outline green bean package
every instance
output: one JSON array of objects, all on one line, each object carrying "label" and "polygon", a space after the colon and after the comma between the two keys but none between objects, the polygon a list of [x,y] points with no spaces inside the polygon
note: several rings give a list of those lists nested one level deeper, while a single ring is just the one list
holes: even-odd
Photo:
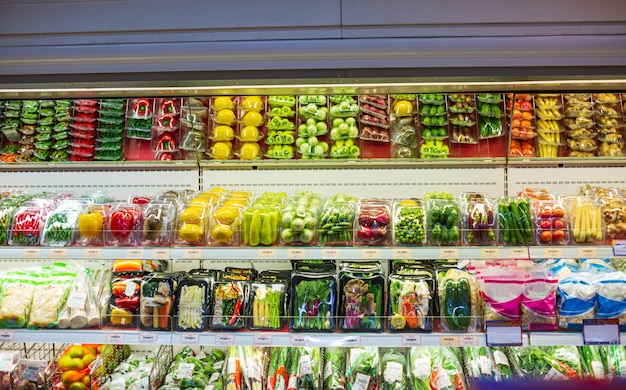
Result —
[{"label": "green bean package", "polygon": [[75,229],[77,228],[77,221],[79,215],[85,207],[85,202],[78,200],[69,199],[61,202],[48,216],[44,229],[41,243],[45,246],[70,246],[73,242]]},{"label": "green bean package", "polygon": [[607,370],[609,378],[614,379],[620,379],[626,377],[626,347],[619,345],[613,345],[609,346],[603,346],[601,350],[603,355],[607,363]]},{"label": "green bean package", "polygon": [[210,314],[210,306],[213,283],[213,278],[208,276],[198,275],[183,279],[178,287],[175,325],[176,331],[202,331],[207,329],[208,325],[207,321]]},{"label": "green bean package", "polygon": [[393,332],[398,332],[433,331],[433,303],[434,281],[434,270],[420,266],[422,265],[412,265],[398,264],[394,269],[393,273],[389,277],[389,307],[388,311],[390,316],[389,330]]},{"label": "green bean package", "polygon": [[335,329],[337,282],[334,271],[324,272],[313,272],[297,271],[292,274],[291,285],[291,310],[292,316],[290,328],[295,331],[312,331],[329,332]]},{"label": "green bean package", "polygon": [[339,276],[341,297],[342,301],[339,310],[342,330],[357,331],[383,331],[382,317],[384,313],[385,279],[381,263],[349,263],[343,264]]},{"label": "green bean package", "polygon": [[282,329],[284,324],[286,309],[285,311],[286,293],[287,287],[284,283],[274,282],[260,282],[251,283],[250,300],[250,318],[248,326],[249,329]]}]

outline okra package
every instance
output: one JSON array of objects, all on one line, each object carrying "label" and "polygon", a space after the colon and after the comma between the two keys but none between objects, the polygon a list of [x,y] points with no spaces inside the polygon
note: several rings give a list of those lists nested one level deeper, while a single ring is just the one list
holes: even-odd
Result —
[{"label": "okra package", "polygon": [[219,281],[214,284],[213,291],[213,315],[209,327],[213,329],[241,329],[245,327],[245,315],[249,292],[249,284],[244,281]]},{"label": "okra package", "polygon": [[385,281],[383,269],[380,263],[347,263],[342,265],[339,275],[339,282],[342,302],[339,311],[341,330],[358,331],[383,331],[383,325],[382,317],[384,313]]},{"label": "okra package", "polygon": [[205,331],[208,327],[208,321],[210,313],[211,300],[214,278],[207,274],[194,274],[186,277],[180,282],[176,296],[177,296],[176,314],[174,321],[176,331]]},{"label": "okra package", "polygon": [[436,272],[438,276],[437,280],[439,303],[439,312],[441,323],[441,330],[445,332],[451,332],[468,331],[473,332],[478,331],[481,327],[482,317],[480,307],[478,300],[478,286],[473,275],[466,271],[455,268],[440,269]]},{"label": "okra package", "polygon": [[334,270],[326,272],[297,271],[292,274],[291,283],[291,321],[290,328],[295,331],[308,331],[331,332],[335,329],[337,282]]},{"label": "okra package", "polygon": [[274,282],[268,281],[259,281],[251,284],[250,293],[250,316],[248,328],[253,330],[264,329],[272,329],[277,330],[282,328],[284,324],[286,311],[286,297],[287,285],[278,281]]},{"label": "okra package", "polygon": [[434,272],[432,268],[428,268],[417,265],[406,265],[400,264],[395,267],[393,272],[389,277],[389,313],[390,317],[389,326],[389,330],[393,332],[400,331],[408,332],[423,331],[433,331],[433,319]]},{"label": "okra package", "polygon": [[146,330],[171,330],[170,317],[175,298],[175,293],[178,286],[178,279],[174,275],[158,274],[153,274],[142,277],[141,294],[140,317],[140,328]]}]

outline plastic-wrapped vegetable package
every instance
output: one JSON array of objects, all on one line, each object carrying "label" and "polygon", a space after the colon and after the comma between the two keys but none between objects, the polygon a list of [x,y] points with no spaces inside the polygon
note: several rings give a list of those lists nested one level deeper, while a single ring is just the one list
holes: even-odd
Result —
[{"label": "plastic-wrapped vegetable package", "polygon": [[85,202],[78,200],[68,199],[61,202],[48,216],[43,232],[41,244],[45,246],[68,246],[72,244],[74,239],[74,232],[77,226],[78,218],[80,214],[86,206]]},{"label": "plastic-wrapped vegetable package", "polygon": [[319,243],[323,246],[353,246],[353,225],[355,217],[355,212],[356,198],[347,196],[342,193],[338,193],[333,197],[326,200],[319,221],[318,237]]},{"label": "plastic-wrapped vegetable package", "polygon": [[468,381],[501,381],[502,379],[499,372],[496,368],[496,365],[491,350],[487,347],[465,347],[462,349]]},{"label": "plastic-wrapped vegetable package", "polygon": [[[251,206],[247,208],[243,214],[243,229],[242,233],[243,239],[243,243],[250,246],[268,246],[275,245],[278,240],[280,210],[283,205],[283,199],[279,197],[273,200],[267,199],[257,199]],[[315,220],[308,225],[312,228],[315,224]],[[261,198],[266,194],[268,193],[264,193]]]},{"label": "plastic-wrapped vegetable package", "polygon": [[322,206],[322,200],[320,195],[308,191],[296,193],[282,209],[280,213],[281,244],[288,245],[316,245],[317,222]]},{"label": "plastic-wrapped vegetable package", "polygon": [[462,390],[467,389],[463,376],[463,371],[460,359],[452,348],[444,347],[410,347],[408,354],[408,372],[412,390]]},{"label": "plastic-wrapped vegetable package", "polygon": [[494,366],[503,381],[512,380],[515,378],[514,372],[506,352],[505,348],[501,347],[492,347],[491,349],[493,357]]},{"label": "plastic-wrapped vegetable package", "polygon": [[594,283],[596,294],[596,300],[597,304],[596,311],[596,318],[604,319],[609,318],[618,318],[620,330],[626,330],[626,273],[620,272],[605,273],[598,279]]},{"label": "plastic-wrapped vegetable package", "polygon": [[30,312],[32,300],[36,287],[37,274],[21,271],[8,271],[1,286],[0,307],[0,327],[11,328],[20,328],[25,326],[28,320]]},{"label": "plastic-wrapped vegetable package", "polygon": [[251,284],[250,299],[250,310],[251,318],[248,325],[248,329],[282,329],[285,320],[286,296],[287,284],[278,280],[276,281],[259,281]]},{"label": "plastic-wrapped vegetable package", "polygon": [[339,275],[339,281],[342,300],[339,313],[342,330],[359,331],[383,331],[382,317],[384,313],[383,299],[386,295],[384,273],[381,263],[348,263],[342,265]]},{"label": "plastic-wrapped vegetable package", "polygon": [[140,319],[140,328],[146,330],[170,330],[170,316],[175,297],[175,293],[178,286],[178,277],[174,275],[160,274],[156,273],[142,277],[141,292]]},{"label": "plastic-wrapped vegetable package", "polygon": [[219,349],[214,349],[210,352],[199,351],[197,352],[188,347],[184,347],[180,352],[176,354],[172,363],[164,380],[163,386],[160,387],[161,390],[183,390],[213,385],[215,390],[222,390],[222,370],[225,360],[225,353]]},{"label": "plastic-wrapped vegetable package", "polygon": [[474,196],[471,200],[463,204],[464,211],[463,226],[463,243],[467,245],[478,245],[482,246],[491,245],[495,245],[497,241],[496,235],[495,208],[490,200],[485,197]]},{"label": "plastic-wrapped vegetable package", "polygon": [[[246,191],[231,191],[214,209],[210,219],[209,244],[216,246],[235,246],[239,245],[241,240],[240,233],[243,217],[243,211],[248,207],[253,197],[253,193]],[[260,211],[255,217],[253,221],[251,218],[249,232],[252,233],[254,228],[254,240],[258,239],[257,245],[260,244],[262,227]],[[272,224],[271,213],[264,214],[269,218],[266,223],[269,223],[267,236],[263,236],[265,242],[274,241],[277,237],[277,232],[272,232],[271,226]],[[277,210],[275,210],[274,218],[277,218]]]},{"label": "plastic-wrapped vegetable package", "polygon": [[595,317],[597,296],[593,283],[597,276],[588,272],[575,273],[575,274],[560,281],[557,290],[558,296],[559,328],[563,329],[578,330],[582,330],[582,324],[584,319],[591,319]]},{"label": "plastic-wrapped vegetable package", "polygon": [[355,225],[356,234],[355,245],[383,246],[391,243],[392,234],[391,227],[391,212],[389,203],[385,200],[377,199],[360,199],[357,207]]},{"label": "plastic-wrapped vegetable package", "polygon": [[140,304],[141,278],[116,278],[111,281],[111,294],[107,321],[109,325],[117,327],[129,328],[133,328],[137,326],[137,314],[139,314]]},{"label": "plastic-wrapped vegetable package", "polygon": [[187,203],[178,214],[176,228],[178,233],[176,238],[175,243],[179,245],[204,245],[206,242],[206,231],[209,219],[210,211],[208,205],[198,202],[194,203]]},{"label": "plastic-wrapped vegetable package", "polygon": [[444,332],[467,331],[477,331],[480,327],[481,321],[480,308],[478,302],[478,288],[474,277],[466,271],[461,270],[454,268],[450,268],[449,270],[437,270],[437,279],[439,302],[439,310],[441,318],[441,328]]},{"label": "plastic-wrapped vegetable package", "polygon": [[77,274],[70,287],[66,303],[62,310],[58,316],[57,327],[63,329],[71,328],[72,329],[79,329],[100,326],[101,322],[100,315],[100,309],[96,302],[97,293],[92,282],[92,279],[85,269],[81,269]]},{"label": "plastic-wrapped vegetable package", "polygon": [[65,303],[70,288],[73,281],[76,277],[76,273],[70,270],[64,271],[56,270],[52,270],[48,274],[44,273],[38,280],[33,295],[32,304],[29,317],[28,327],[37,328],[50,328],[56,326],[61,311]]},{"label": "plastic-wrapped vegetable package", "polygon": [[213,278],[208,275],[203,277],[199,276],[190,277],[183,279],[179,285],[177,294],[177,301],[175,323],[176,331],[204,331],[208,326],[207,321],[207,317],[210,313],[210,299],[212,292]]},{"label": "plastic-wrapped vegetable package", "polygon": [[504,245],[526,245],[533,242],[532,221],[532,217],[530,209],[530,202],[528,198],[522,197],[504,197],[499,199],[498,204],[499,242]]},{"label": "plastic-wrapped vegetable package", "polygon": [[391,315],[389,326],[389,331],[404,331],[408,332],[421,331],[431,331],[433,328],[433,309],[434,273],[432,269],[419,266],[420,265],[404,265],[400,264],[395,267],[393,272],[389,277],[389,315]]},{"label": "plastic-wrapped vegetable package", "polygon": [[427,201],[427,228],[429,243],[434,246],[459,245],[460,241],[460,214],[459,207],[456,201],[448,199],[431,199]]},{"label": "plastic-wrapped vegetable package", "polygon": [[141,206],[137,205],[120,203],[114,206],[111,210],[108,227],[106,234],[106,241],[107,245],[116,246],[135,246],[138,242],[138,235],[143,226]]},{"label": "plastic-wrapped vegetable package", "polygon": [[524,271],[520,269],[515,270],[495,268],[489,268],[481,270],[481,274],[477,277],[480,290],[479,294],[482,301],[484,321],[507,320],[520,320],[520,304],[524,287],[523,275],[519,274]]},{"label": "plastic-wrapped vegetable package", "polygon": [[532,331],[545,331],[558,330],[556,308],[558,280],[552,277],[548,271],[538,271],[530,274],[528,279],[524,283],[524,290],[521,301],[521,316],[523,328]]},{"label": "plastic-wrapped vegetable package", "polygon": [[115,390],[121,388],[132,390],[142,390],[150,388],[150,375],[153,369],[156,356],[154,352],[142,356],[134,354],[131,355],[117,366],[113,372],[108,376],[103,384],[97,387],[102,390]]},{"label": "plastic-wrapped vegetable package", "polygon": [[408,379],[406,370],[407,362],[405,355],[397,351],[393,348],[391,348],[381,357],[382,384],[382,390],[408,390]]},{"label": "plastic-wrapped vegetable package", "polygon": [[26,205],[17,209],[14,215],[9,241],[9,245],[22,246],[35,246],[39,245],[42,232],[47,216],[49,210],[35,205],[31,206]]},{"label": "plastic-wrapped vegetable package", "polygon": [[398,245],[417,246],[426,244],[426,233],[425,208],[421,200],[413,199],[408,199],[393,203],[393,239],[394,245]]},{"label": "plastic-wrapped vegetable package", "polygon": [[264,371],[262,350],[257,347],[245,346],[233,347],[228,348],[227,357],[223,372],[225,383],[225,390],[263,390],[263,375]]},{"label": "plastic-wrapped vegetable package", "polygon": [[612,345],[608,346],[602,346],[602,353],[605,358],[606,364],[607,362],[606,370],[610,379],[621,379],[626,378],[626,347],[619,345]]},{"label": "plastic-wrapped vegetable package", "polygon": [[356,347],[350,348],[347,353],[346,366],[346,390],[375,390],[379,388],[380,384],[380,355],[377,347]]},{"label": "plastic-wrapped vegetable package", "polygon": [[265,390],[286,390],[289,380],[289,372],[287,371],[288,355],[291,348],[285,347],[274,347],[269,350],[269,362]]},{"label": "plastic-wrapped vegetable package", "polygon": [[[345,390],[346,388],[345,378],[346,356],[346,352],[345,348],[337,347],[326,347],[324,358],[325,363],[323,377],[323,390]],[[276,389],[267,389],[270,390],[278,390]]]},{"label": "plastic-wrapped vegetable package", "polygon": [[176,210],[173,204],[157,201],[153,201],[143,207],[143,222],[139,242],[144,246],[169,246],[171,243],[171,237],[172,225],[175,220],[176,214]]},{"label": "plastic-wrapped vegetable package", "polygon": [[288,389],[317,390],[320,388],[320,375],[322,367],[321,350],[319,347],[299,347],[297,348],[292,348],[290,352],[291,362],[290,375],[288,383]]},{"label": "plastic-wrapped vegetable package", "polygon": [[245,327],[244,315],[249,294],[249,286],[247,282],[239,281],[219,281],[214,284],[213,293],[213,316],[209,327],[213,329],[241,329]]},{"label": "plastic-wrapped vegetable package", "polygon": [[577,379],[581,377],[582,367],[579,354],[576,347],[571,346],[549,347],[543,347],[530,346],[526,347],[512,347],[509,349],[511,358],[513,363],[519,372],[521,378],[526,379],[558,380],[567,379]]},{"label": "plastic-wrapped vegetable package", "polygon": [[91,204],[83,212],[79,214],[77,224],[78,234],[76,235],[75,244],[81,246],[103,246],[105,243],[105,226],[108,226],[108,222],[110,214],[110,206],[102,204]]},{"label": "plastic-wrapped vegetable package", "polygon": [[586,377],[598,380],[606,380],[608,377],[605,362],[608,362],[606,358],[602,356],[601,347],[599,346],[582,346],[579,348],[584,371]]},{"label": "plastic-wrapped vegetable package", "polygon": [[297,271],[292,274],[291,285],[291,311],[292,317],[290,326],[292,330],[299,331],[331,331],[335,329],[337,282],[334,272],[309,272]]}]

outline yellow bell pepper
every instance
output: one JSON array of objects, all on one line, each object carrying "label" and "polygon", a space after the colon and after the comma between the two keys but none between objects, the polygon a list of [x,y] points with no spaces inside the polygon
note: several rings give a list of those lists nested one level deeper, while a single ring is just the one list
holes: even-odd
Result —
[{"label": "yellow bell pepper", "polygon": [[103,223],[103,219],[102,215],[98,212],[91,212],[80,214],[78,218],[78,229],[81,235],[86,238],[94,238],[102,233]]},{"label": "yellow bell pepper", "polygon": [[116,325],[130,325],[132,322],[132,313],[124,309],[112,308],[110,315],[110,320],[111,324]]}]

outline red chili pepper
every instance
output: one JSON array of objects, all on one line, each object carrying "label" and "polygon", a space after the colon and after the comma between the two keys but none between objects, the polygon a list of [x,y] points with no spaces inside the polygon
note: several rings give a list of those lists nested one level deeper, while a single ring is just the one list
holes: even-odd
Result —
[{"label": "red chili pepper", "polygon": [[240,311],[242,306],[242,300],[239,298],[238,298],[235,305],[234,309],[233,314],[229,321],[229,325],[234,325],[236,322]]},{"label": "red chili pepper", "polygon": [[174,155],[171,153],[163,152],[158,155],[158,160],[163,161],[169,161],[174,160]]},{"label": "red chili pepper", "polygon": [[124,309],[131,311],[136,311],[139,307],[140,300],[140,296],[136,295],[137,296],[128,297],[116,298],[114,301],[114,305],[119,308]]},{"label": "red chili pepper", "polygon": [[132,210],[123,209],[114,212],[111,216],[110,229],[111,227],[111,233],[114,238],[120,240],[126,240],[131,234],[134,222],[134,216]]}]

